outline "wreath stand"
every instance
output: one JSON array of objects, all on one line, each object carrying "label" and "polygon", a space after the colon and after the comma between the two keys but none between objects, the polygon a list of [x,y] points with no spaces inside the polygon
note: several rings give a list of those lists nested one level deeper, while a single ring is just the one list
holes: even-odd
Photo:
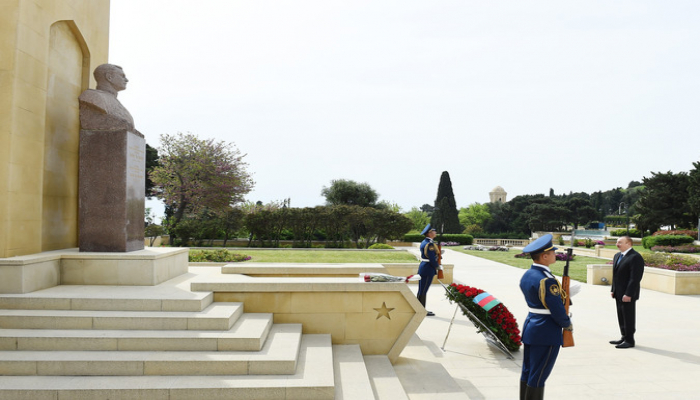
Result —
[{"label": "wreath stand", "polygon": [[443,345],[441,348],[445,352],[445,346],[451,330],[458,309],[461,309],[477,329],[477,333],[482,333],[484,336],[488,344],[497,348],[502,352],[510,359],[514,359],[513,355],[491,329],[478,319],[473,313],[454,298],[445,284],[438,280],[445,290],[450,298],[456,303],[457,307],[456,307],[447,332]]}]

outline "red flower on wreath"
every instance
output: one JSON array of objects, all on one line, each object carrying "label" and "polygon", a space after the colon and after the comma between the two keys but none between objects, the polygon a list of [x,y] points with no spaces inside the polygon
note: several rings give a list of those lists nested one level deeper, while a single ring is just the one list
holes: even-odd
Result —
[{"label": "red flower on wreath", "polygon": [[487,311],[477,304],[473,302],[473,298],[486,291],[465,285],[453,284],[448,287],[447,298],[451,301],[456,301],[466,308],[479,319],[479,321],[490,328],[499,339],[509,350],[513,351],[518,350],[522,344],[520,333],[516,319],[508,309],[501,302]]}]

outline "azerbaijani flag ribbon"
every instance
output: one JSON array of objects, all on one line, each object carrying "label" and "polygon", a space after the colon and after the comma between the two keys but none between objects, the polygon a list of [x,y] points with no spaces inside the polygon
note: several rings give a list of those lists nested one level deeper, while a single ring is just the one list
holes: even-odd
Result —
[{"label": "azerbaijani flag ribbon", "polygon": [[486,311],[488,311],[492,308],[501,303],[498,299],[486,292],[483,292],[473,298],[473,302],[477,304],[481,307]]}]

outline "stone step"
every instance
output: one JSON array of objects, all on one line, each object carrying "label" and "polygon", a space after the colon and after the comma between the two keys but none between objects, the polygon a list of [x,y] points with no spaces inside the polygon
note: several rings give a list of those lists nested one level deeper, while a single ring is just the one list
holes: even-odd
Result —
[{"label": "stone step", "polygon": [[69,399],[92,400],[117,399],[179,400],[270,399],[315,399],[319,400],[334,399],[334,381],[332,348],[330,335],[320,334],[306,334],[302,336],[296,372],[286,375],[250,376],[85,376],[78,377],[68,376],[0,376],[0,400],[44,400]]},{"label": "stone step", "polygon": [[173,330],[169,331],[135,330],[60,330],[38,329],[0,329],[0,350],[41,351],[215,351],[256,351],[262,348],[273,322],[273,314],[265,313],[243,313],[229,331]]},{"label": "stone step", "polygon": [[333,359],[335,382],[335,400],[364,400],[375,399],[370,381],[361,350],[359,345],[333,345]]},{"label": "stone step", "polygon": [[410,400],[402,385],[388,357],[383,355],[368,355],[363,357],[370,380],[375,400]]},{"label": "stone step", "polygon": [[231,303],[217,302],[210,305],[201,312],[168,312],[146,311],[102,311],[68,310],[0,310],[0,328],[7,329],[74,329],[123,330],[229,330],[243,312],[243,303]]},{"label": "stone step", "polygon": [[130,286],[63,285],[24,294],[0,294],[0,309],[77,310],[128,311],[202,311],[213,302],[213,292],[189,292],[189,284],[186,279],[178,286],[173,286],[180,278],[175,278],[168,283],[155,286]]},{"label": "stone step", "polygon": [[270,375],[291,374],[295,372],[301,336],[301,324],[277,324],[272,327],[267,341],[260,351],[65,351],[0,351],[0,375],[92,376],[190,375]]}]

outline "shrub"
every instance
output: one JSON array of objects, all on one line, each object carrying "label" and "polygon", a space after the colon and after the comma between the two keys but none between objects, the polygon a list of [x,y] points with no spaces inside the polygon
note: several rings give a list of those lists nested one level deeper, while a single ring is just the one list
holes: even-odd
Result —
[{"label": "shrub", "polygon": [[509,250],[509,248],[505,246],[493,246],[489,248],[488,247],[488,251],[503,251],[508,252]]},{"label": "shrub", "polygon": [[374,243],[368,248],[371,249],[393,249],[395,248],[387,244],[381,243]]},{"label": "shrub", "polygon": [[698,231],[696,230],[660,230],[662,231],[658,231],[654,232],[652,236],[674,235],[686,235],[695,238],[699,237],[698,236]]},{"label": "shrub", "polygon": [[224,249],[219,249],[215,250],[190,250],[189,255],[189,262],[238,262],[250,260],[252,257],[245,255],[232,253]]},{"label": "shrub", "polygon": [[561,261],[573,261],[575,257],[575,254],[572,254],[570,258],[569,257],[567,253],[556,253],[556,260]]},{"label": "shrub", "polygon": [[660,235],[658,236],[647,236],[642,239],[642,244],[644,248],[649,249],[655,246],[677,246],[685,244],[689,244],[693,242],[695,238],[685,235]]},{"label": "shrub", "polygon": [[680,271],[700,271],[700,260],[689,256],[661,253],[642,253],[646,266],[657,268]]},{"label": "shrub", "polygon": [[680,246],[654,246],[650,249],[655,252],[678,253],[700,253],[700,246],[692,245],[684,245]]},{"label": "shrub", "polygon": [[404,241],[407,242],[422,242],[422,241],[424,238],[424,236],[419,233],[417,234],[405,234],[404,237]]},{"label": "shrub", "polygon": [[473,236],[478,238],[491,239],[529,239],[529,235],[522,233],[507,232],[499,233],[487,233],[483,232]]},{"label": "shrub", "polygon": [[[616,237],[628,235],[627,234],[627,229],[620,229],[616,230],[609,231],[612,236],[618,236]],[[629,236],[631,237],[642,238],[642,233],[639,229],[631,228],[633,229],[629,229]]]},{"label": "shrub", "polygon": [[[442,240],[444,242],[456,242],[462,245],[469,245],[473,243],[473,236],[465,234],[443,234],[442,237],[439,235],[434,239],[438,240]],[[422,242],[425,236],[418,234],[407,234],[403,236],[405,242]]]}]

